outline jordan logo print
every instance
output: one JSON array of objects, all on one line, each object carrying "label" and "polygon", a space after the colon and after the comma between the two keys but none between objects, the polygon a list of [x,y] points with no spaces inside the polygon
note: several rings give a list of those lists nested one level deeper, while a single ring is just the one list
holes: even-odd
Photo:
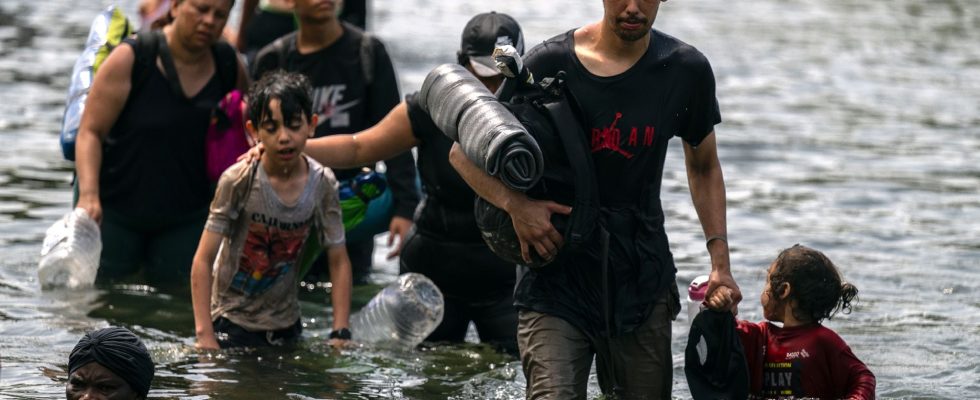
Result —
[{"label": "jordan logo print", "polygon": [[614,121],[608,127],[598,128],[593,128],[591,138],[591,151],[594,153],[605,149],[617,152],[627,159],[631,159],[634,155],[620,147],[620,129],[615,127],[617,123],[622,117],[622,113],[616,112]]}]

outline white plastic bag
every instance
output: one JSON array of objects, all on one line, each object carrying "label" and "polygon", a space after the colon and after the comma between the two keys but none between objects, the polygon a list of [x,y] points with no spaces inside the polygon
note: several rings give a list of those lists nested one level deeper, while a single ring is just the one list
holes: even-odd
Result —
[{"label": "white plastic bag", "polygon": [[38,271],[39,282],[44,289],[61,287],[76,288],[93,285],[98,270],[102,247],[101,236],[99,225],[90,217],[84,209],[76,208],[49,227],[42,245]]}]

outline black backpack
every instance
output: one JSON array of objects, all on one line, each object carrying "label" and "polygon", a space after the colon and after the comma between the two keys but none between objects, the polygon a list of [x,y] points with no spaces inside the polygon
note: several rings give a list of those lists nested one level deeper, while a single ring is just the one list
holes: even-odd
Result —
[{"label": "black backpack", "polygon": [[498,98],[517,118],[537,142],[543,153],[546,168],[541,179],[524,194],[535,199],[545,199],[572,206],[572,213],[568,216],[558,214],[552,215],[552,224],[563,234],[564,244],[557,258],[550,260],[542,259],[534,250],[530,251],[533,262],[528,263],[522,259],[519,243],[510,217],[506,212],[477,196],[475,202],[475,218],[484,240],[495,254],[509,262],[535,267],[541,267],[594,239],[598,222],[599,209],[598,190],[594,165],[584,131],[578,104],[566,86],[563,72],[559,72],[555,77],[542,79],[539,83],[525,84],[520,80],[507,79]]}]

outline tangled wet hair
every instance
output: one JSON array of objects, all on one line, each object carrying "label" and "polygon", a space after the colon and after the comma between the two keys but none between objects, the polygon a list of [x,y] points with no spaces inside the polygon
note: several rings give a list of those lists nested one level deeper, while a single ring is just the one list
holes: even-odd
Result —
[{"label": "tangled wet hair", "polygon": [[836,266],[822,252],[797,244],[782,251],[777,257],[769,277],[770,297],[779,300],[778,289],[788,282],[791,289],[790,298],[797,300],[797,306],[793,310],[793,314],[797,319],[818,322],[824,319],[831,319],[839,310],[848,315],[851,310],[851,304],[858,294],[858,289],[852,284],[844,282]]},{"label": "tangled wet hair", "polygon": [[265,74],[251,86],[248,95],[247,117],[253,124],[258,125],[262,123],[263,119],[271,116],[270,101],[277,98],[280,102],[280,109],[283,119],[283,123],[288,123],[301,113],[307,122],[311,119],[313,114],[312,99],[312,87],[308,78],[301,74],[288,72],[280,69]]}]

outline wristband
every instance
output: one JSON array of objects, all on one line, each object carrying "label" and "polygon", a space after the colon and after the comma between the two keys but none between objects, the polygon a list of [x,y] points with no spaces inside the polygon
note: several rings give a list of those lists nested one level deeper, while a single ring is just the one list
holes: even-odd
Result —
[{"label": "wristband", "polygon": [[714,240],[719,240],[725,242],[726,246],[728,245],[727,236],[725,235],[714,235],[707,238],[705,243],[706,247],[709,247],[711,242]]},{"label": "wristband", "polygon": [[332,330],[329,334],[327,338],[332,339],[351,340],[352,336],[351,331],[347,328],[341,328],[336,330]]}]

